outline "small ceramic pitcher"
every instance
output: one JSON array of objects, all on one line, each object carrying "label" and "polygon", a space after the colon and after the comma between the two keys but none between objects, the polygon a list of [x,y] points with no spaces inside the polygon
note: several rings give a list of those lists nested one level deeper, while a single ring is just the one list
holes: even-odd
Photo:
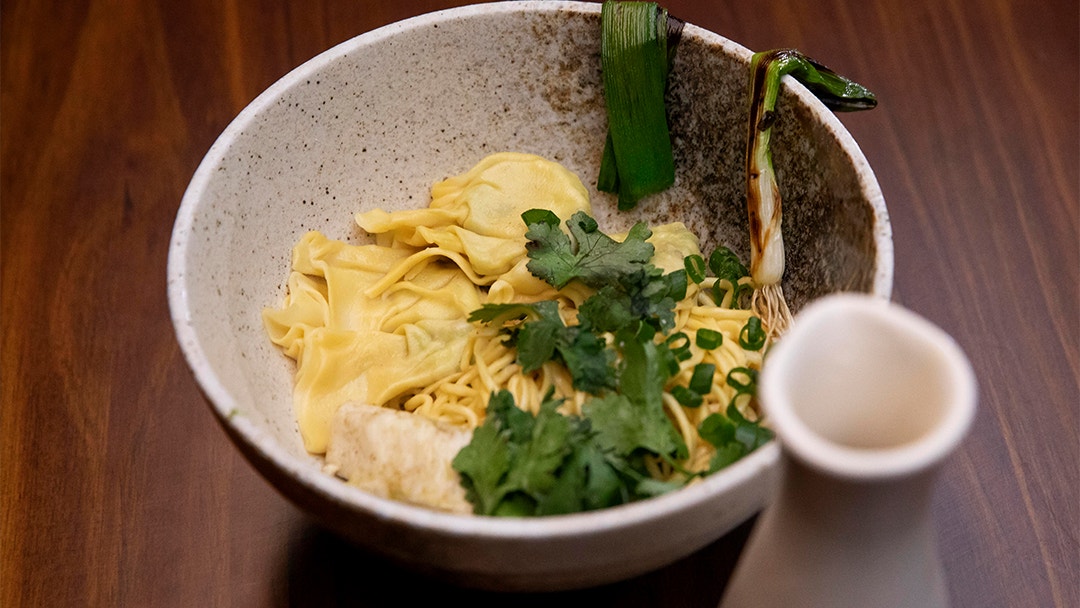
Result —
[{"label": "small ceramic pitcher", "polygon": [[948,594],[939,559],[930,507],[933,486],[942,463],[967,433],[975,413],[976,383],[967,357],[947,334],[923,318],[899,306],[871,296],[844,294],[820,298],[797,315],[789,332],[771,349],[759,379],[759,394],[764,412],[780,443],[784,470],[779,490],[755,526],[721,602],[721,608],[902,608],[942,608],[948,605]]}]

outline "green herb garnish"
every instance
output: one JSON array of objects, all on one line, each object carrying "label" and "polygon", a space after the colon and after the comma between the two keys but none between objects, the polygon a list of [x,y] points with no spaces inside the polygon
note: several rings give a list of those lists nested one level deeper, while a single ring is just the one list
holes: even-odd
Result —
[{"label": "green herb garnish", "polygon": [[705,350],[711,350],[719,347],[723,342],[723,334],[714,330],[706,328],[699,328],[695,334],[695,345]]},{"label": "green herb garnish", "polygon": [[744,349],[754,351],[760,350],[764,346],[768,336],[764,329],[760,318],[754,316],[749,318],[739,334],[739,343]]},{"label": "green herb garnish", "polygon": [[695,283],[701,283],[706,278],[706,265],[703,257],[695,253],[684,258],[684,267],[691,281]]},{"label": "green herb garnish", "polygon": [[700,436],[715,446],[716,452],[710,462],[709,473],[717,471],[733,463],[769,441],[775,436],[770,430],[743,417],[734,406],[729,406],[726,415],[712,414],[703,421],[698,430]]},{"label": "green herb garnish", "polygon": [[713,297],[718,304],[723,301],[724,295],[720,280],[724,280],[728,282],[732,291],[732,295],[730,304],[732,308],[741,308],[741,294],[750,289],[748,285],[739,281],[748,275],[748,271],[736,255],[729,248],[722,246],[714,250],[708,260],[708,269],[717,279],[713,287]]},{"label": "green herb garnish", "polygon": [[507,391],[501,391],[492,395],[488,405],[485,422],[474,430],[472,441],[460,450],[453,462],[454,468],[459,471],[468,497],[479,515],[535,515],[539,502],[556,486],[556,474],[574,448],[569,440],[572,434],[580,432],[576,427],[580,422],[556,413],[559,401],[546,399],[536,417],[516,407],[512,394]]},{"label": "green herb garnish", "polygon": [[686,360],[692,357],[693,355],[690,349],[690,340],[688,335],[683,332],[677,332],[669,336],[666,340],[666,345],[677,360],[682,361]]},{"label": "green herb garnish", "polygon": [[473,312],[469,318],[470,322],[489,322],[512,319],[528,319],[523,322],[505,329],[511,343],[518,351],[517,360],[524,373],[530,373],[537,370],[546,362],[553,359],[564,364],[570,372],[575,389],[594,394],[615,386],[614,352],[608,349],[606,343],[601,336],[580,326],[565,326],[559,314],[557,302],[550,300],[529,304],[489,304]]},{"label": "green herb garnish", "polygon": [[707,393],[711,390],[716,369],[715,365],[707,363],[698,363],[695,367],[688,385],[691,390],[703,395]]},{"label": "green herb garnish", "polygon": [[[613,284],[644,269],[653,256],[654,247],[645,241],[653,234],[644,223],[636,223],[622,242],[616,241],[600,231],[595,220],[580,210],[566,222],[570,235],[565,234],[557,225],[546,220],[527,224],[528,254],[530,261],[526,267],[534,274],[559,290],[575,279],[596,289]],[[527,211],[522,218],[528,223],[530,218]]]},{"label": "green herb garnish", "polygon": [[[600,232],[594,219],[579,211],[566,222],[567,233],[561,230],[559,218],[544,210],[530,210],[521,216],[527,224],[529,271],[558,289],[577,280],[595,291],[578,307],[577,324],[564,323],[556,300],[522,304],[488,304],[470,314],[469,321],[496,324],[517,352],[517,360],[526,374],[537,370],[551,360],[567,367],[575,389],[591,394],[582,407],[583,417],[564,416],[556,411],[561,401],[548,395],[536,416],[519,410],[506,390],[492,395],[484,424],[476,429],[472,440],[453,461],[477,513],[492,515],[542,515],[596,509],[674,490],[701,473],[684,472],[677,463],[689,455],[686,444],[665,410],[664,393],[672,377],[681,371],[680,362],[691,357],[691,337],[681,331],[673,333],[675,304],[684,298],[694,263],[669,274],[652,265],[651,231],[639,222],[621,243]],[[674,385],[669,392],[683,407],[699,407],[714,385],[716,370],[713,364],[698,363],[686,386]],[[747,450],[739,425],[750,424],[741,417],[730,423],[737,447],[718,446],[724,456],[710,465],[710,470]],[[650,477],[647,459],[659,459],[683,474],[682,478],[663,482]],[[692,341],[699,347],[716,348],[723,338],[718,332],[701,328]],[[745,395],[748,387],[736,388],[737,395]],[[738,380],[729,374],[728,383]]]},{"label": "green herb garnish", "polygon": [[700,407],[703,402],[703,396],[699,393],[681,385],[676,385],[669,391],[683,407],[694,408]]}]

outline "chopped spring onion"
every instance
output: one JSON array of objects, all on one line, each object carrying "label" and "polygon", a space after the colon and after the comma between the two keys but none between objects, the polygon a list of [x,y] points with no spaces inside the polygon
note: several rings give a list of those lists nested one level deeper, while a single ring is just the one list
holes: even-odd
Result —
[{"label": "chopped spring onion", "polygon": [[835,111],[852,111],[876,107],[876,98],[868,89],[841,76],[793,49],[777,49],[755,53],[750,63],[750,113],[746,156],[747,202],[751,247],[750,275],[755,285],[750,307],[761,317],[770,337],[777,337],[785,331],[792,318],[780,284],[784,270],[784,247],[782,235],[782,203],[773,165],[770,143],[771,133],[777,117],[775,109],[782,77],[789,74],[804,85],[829,108]]},{"label": "chopped spring onion", "polygon": [[706,328],[700,328],[696,331],[695,338],[695,345],[705,350],[711,350],[720,346],[723,341],[723,334],[714,330]]},{"label": "chopped spring onion", "polygon": [[692,354],[690,350],[690,340],[688,335],[683,332],[678,332],[670,336],[666,341],[668,347],[672,354],[677,360],[681,361],[691,358]]},{"label": "chopped spring onion", "polygon": [[689,389],[700,394],[705,394],[709,393],[712,387],[716,366],[709,363],[698,363],[695,367],[692,373],[691,379],[688,384]]},{"label": "chopped spring onion", "polygon": [[684,258],[684,267],[691,281],[695,283],[701,283],[706,278],[706,267],[704,259],[701,255],[696,254],[692,254]]},{"label": "chopped spring onion", "polygon": [[767,337],[767,333],[763,327],[761,319],[757,317],[750,317],[739,333],[739,343],[744,349],[754,351],[760,350],[765,344]]},{"label": "chopped spring onion", "polygon": [[737,394],[748,394],[752,395],[756,393],[757,371],[751,368],[745,367],[738,367],[730,370],[725,381],[730,387],[734,388]]},{"label": "chopped spring onion", "polygon": [[652,2],[618,2],[609,0],[602,5],[601,65],[609,128],[597,184],[598,190],[618,194],[618,207],[623,210],[632,209],[641,198],[667,189],[674,183],[674,162],[664,98],[672,59],[683,25],[682,21],[670,16],[667,10]]},{"label": "chopped spring onion", "polygon": [[676,385],[669,391],[679,404],[685,407],[694,408],[699,407],[703,402],[703,398],[702,394],[681,385]]}]

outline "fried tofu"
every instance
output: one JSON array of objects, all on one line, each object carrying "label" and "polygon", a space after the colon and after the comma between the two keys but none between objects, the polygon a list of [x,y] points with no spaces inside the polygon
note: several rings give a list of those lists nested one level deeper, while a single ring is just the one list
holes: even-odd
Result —
[{"label": "fried tofu", "polygon": [[467,499],[458,474],[452,466],[453,457],[471,440],[472,431],[458,428],[407,412],[363,404],[346,404],[339,409],[334,420],[325,459],[329,470],[361,489],[383,497],[450,512],[466,514],[474,512]]}]

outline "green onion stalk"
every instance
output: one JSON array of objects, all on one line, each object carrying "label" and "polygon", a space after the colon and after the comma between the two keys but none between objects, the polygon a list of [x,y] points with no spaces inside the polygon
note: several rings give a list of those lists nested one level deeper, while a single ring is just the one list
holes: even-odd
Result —
[{"label": "green onion stalk", "polygon": [[674,162],[665,102],[668,76],[684,23],[653,2],[623,2],[607,1],[602,6],[602,31],[601,54],[604,91],[609,126],[597,186],[598,190],[618,194],[618,205],[621,210],[630,210],[644,197],[667,189],[674,183]]},{"label": "green onion stalk", "polygon": [[803,84],[832,111],[853,111],[876,107],[876,98],[868,89],[836,73],[793,49],[776,49],[753,54],[750,66],[749,125],[746,154],[747,202],[751,251],[750,275],[754,286],[750,307],[761,319],[771,339],[784,334],[791,321],[791,314],[781,286],[784,269],[784,246],[782,232],[782,200],[774,168],[770,144],[772,131],[777,119],[776,108],[782,77],[789,74]]}]

